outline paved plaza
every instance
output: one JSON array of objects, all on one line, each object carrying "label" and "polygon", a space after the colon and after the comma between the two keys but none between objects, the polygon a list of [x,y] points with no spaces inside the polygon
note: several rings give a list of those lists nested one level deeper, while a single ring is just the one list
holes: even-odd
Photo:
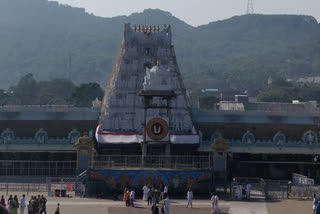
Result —
[{"label": "paved plaza", "polygon": [[[126,207],[122,201],[116,201],[100,199],[82,198],[73,197],[67,198],[51,197],[47,197],[48,200],[47,207],[48,214],[53,214],[57,203],[60,203],[61,214],[147,214],[151,214],[150,208],[145,201],[137,200],[136,203],[136,207]],[[253,201],[228,201],[220,200],[220,207],[223,214],[275,214],[312,213],[312,200],[299,200],[265,201],[261,200]],[[193,208],[186,208],[186,200],[172,200],[171,202],[170,213],[177,214],[210,214],[210,200],[193,200]],[[19,197],[24,193],[18,192],[8,192],[13,195],[17,194]],[[26,197],[29,201],[30,195],[47,194],[43,193],[31,193]],[[4,195],[7,199],[6,192],[0,192],[0,195]]]},{"label": "paved plaza", "polygon": [[[84,200],[68,200],[60,202],[61,206],[61,214],[69,213],[71,214],[75,213],[80,214],[90,213],[95,214],[101,213],[106,214],[128,214],[126,213],[135,214],[151,214],[151,207],[147,205],[145,201],[137,200],[134,207],[125,207],[124,203],[120,201],[100,200],[82,199]],[[210,214],[210,201],[194,201],[193,208],[186,208],[186,201],[180,200],[172,200],[170,210],[171,213],[196,214]],[[53,213],[55,206],[58,202],[58,200],[50,200],[48,204],[48,213]],[[229,203],[221,202],[221,207],[222,213],[228,213],[229,207]]]}]

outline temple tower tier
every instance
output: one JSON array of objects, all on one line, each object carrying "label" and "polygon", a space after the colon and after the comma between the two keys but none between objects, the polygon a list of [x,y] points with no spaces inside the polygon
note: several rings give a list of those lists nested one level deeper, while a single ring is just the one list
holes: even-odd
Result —
[{"label": "temple tower tier", "polygon": [[145,155],[153,153],[152,148],[157,147],[160,154],[170,154],[170,145],[175,144],[186,144],[195,145],[199,144],[199,136],[195,130],[192,122],[185,89],[179,69],[171,39],[172,33],[169,25],[165,25],[161,31],[159,27],[146,26],[142,26],[131,28],[130,24],[125,24],[123,38],[118,56],[114,66],[110,80],[106,88],[101,110],[99,125],[96,132],[96,137],[98,145],[121,144],[140,144],[142,149],[142,154]]}]

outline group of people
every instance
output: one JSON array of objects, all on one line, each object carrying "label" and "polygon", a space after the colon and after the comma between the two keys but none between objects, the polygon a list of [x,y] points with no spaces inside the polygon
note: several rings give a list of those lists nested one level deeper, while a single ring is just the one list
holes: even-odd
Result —
[{"label": "group of people", "polygon": [[[220,213],[219,203],[219,199],[218,195],[212,194],[211,199],[211,212],[215,214],[218,213]],[[187,193],[187,209],[189,206],[190,205],[192,209],[192,207],[193,193],[191,189],[189,189]]]},{"label": "group of people", "polygon": [[[154,186],[150,187],[152,186],[145,185],[142,189],[143,195],[143,201],[147,201],[148,205],[151,205],[151,208],[152,214],[169,214],[170,208],[170,200],[168,194],[168,188],[169,187],[165,186],[159,190]],[[128,189],[130,188],[126,188],[124,189],[123,198],[124,203],[125,201],[126,206],[134,206],[135,195],[135,191]],[[211,205],[212,213],[216,214],[221,212],[220,211],[219,204],[219,199],[218,195],[212,194],[211,201]],[[192,191],[191,188],[187,191],[186,200],[187,198],[187,208],[191,207],[192,209],[192,201],[194,196]]]},{"label": "group of people", "polygon": [[[153,186],[144,185],[142,189],[143,193],[143,199],[145,202],[146,200],[148,205],[151,205],[151,208],[152,214],[157,214],[161,213],[165,214],[169,214],[170,200],[168,194],[168,186],[164,185],[160,185],[159,190],[155,185]],[[158,208],[158,203],[161,206],[159,207]]]},{"label": "group of people", "polygon": [[249,184],[246,184],[245,188],[240,184],[236,186],[236,196],[238,200],[243,200],[244,196],[246,199],[250,199],[251,187],[252,187],[251,184],[247,183]]},{"label": "group of people", "polygon": [[[170,208],[170,201],[169,197],[167,193],[164,193],[163,198],[163,200],[159,202],[160,206],[161,213],[164,214],[169,214]],[[160,213],[159,208],[157,205],[158,204],[154,202],[151,207],[152,214],[158,214]]]},{"label": "group of people", "polygon": [[46,211],[46,207],[47,199],[42,195],[38,195],[38,197],[32,195],[29,201],[28,208],[28,214],[38,214],[47,213]]},{"label": "group of people", "polygon": [[152,205],[156,203],[156,204],[160,202],[160,201],[165,199],[165,194],[168,195],[168,187],[166,186],[165,185],[163,189],[161,185],[159,191],[154,185],[153,187],[145,185],[142,189],[143,193],[143,199],[145,202],[146,200],[148,205]]},{"label": "group of people", "polygon": [[[1,197],[0,204],[2,212],[3,210],[8,211],[4,213],[14,214],[18,214],[18,210],[20,211],[19,214],[24,214],[25,212],[25,208],[27,208],[27,213],[30,214],[40,214],[47,213],[46,211],[46,207],[47,199],[42,195],[38,195],[38,197],[32,195],[28,203],[26,203],[26,201],[25,194],[23,194],[19,201],[17,195],[14,196],[10,195],[7,201],[5,199],[3,195]],[[55,214],[60,214],[60,205],[58,202]]]},{"label": "group of people", "polygon": [[0,203],[2,207],[7,209],[8,213],[13,214],[18,214],[18,208],[20,208],[20,213],[23,214],[26,206],[25,199],[25,195],[23,195],[19,202],[18,198],[16,194],[13,198],[12,195],[10,195],[7,201],[7,203],[3,195],[1,197]]},{"label": "group of people", "polygon": [[135,191],[133,190],[128,189],[130,188],[125,188],[124,190],[123,197],[123,201],[124,201],[126,206],[130,206],[134,207],[135,195]]}]

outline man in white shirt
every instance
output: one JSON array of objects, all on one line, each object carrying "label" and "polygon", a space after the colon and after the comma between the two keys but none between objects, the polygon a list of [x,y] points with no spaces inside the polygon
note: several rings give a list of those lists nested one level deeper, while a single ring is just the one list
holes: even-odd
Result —
[{"label": "man in white shirt", "polygon": [[189,191],[187,193],[187,209],[190,203],[191,207],[192,209],[192,206],[193,193],[190,188]]},{"label": "man in white shirt", "polygon": [[165,194],[164,207],[164,214],[169,214],[170,201],[168,195]]},{"label": "man in white shirt", "polygon": [[212,194],[211,201],[211,206],[212,204],[211,210],[212,208],[212,213],[217,214],[215,213],[220,213],[219,204],[218,205],[219,201],[219,197],[216,195]]},{"label": "man in white shirt", "polygon": [[219,199],[218,195],[215,195],[215,213],[220,213],[219,204]]},{"label": "man in white shirt", "polygon": [[216,205],[215,200],[215,196],[216,195],[212,194],[211,201],[211,211],[212,209],[211,213],[214,213],[215,211],[215,203]]},{"label": "man in white shirt", "polygon": [[242,185],[238,185],[237,188],[237,194],[238,200],[242,200],[243,194],[242,195],[243,190],[243,186]]},{"label": "man in white shirt", "polygon": [[164,188],[164,194],[168,194],[168,187],[167,184]]},{"label": "man in white shirt", "polygon": [[22,198],[20,200],[20,214],[24,214],[24,211],[26,206],[25,199],[25,195],[23,194]]},{"label": "man in white shirt", "polygon": [[134,207],[135,193],[134,189],[133,191],[132,189],[130,193],[130,198],[131,206]]},{"label": "man in white shirt", "polygon": [[148,193],[149,189],[145,184],[142,189],[143,191],[143,200],[146,201],[147,201],[148,197]]}]

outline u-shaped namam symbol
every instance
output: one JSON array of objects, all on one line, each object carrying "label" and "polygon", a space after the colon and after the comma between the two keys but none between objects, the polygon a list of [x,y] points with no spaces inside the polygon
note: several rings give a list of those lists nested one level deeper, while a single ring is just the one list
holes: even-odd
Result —
[{"label": "u-shaped namam symbol", "polygon": [[160,134],[161,132],[161,125],[155,125],[153,128],[154,135],[155,134]]}]

